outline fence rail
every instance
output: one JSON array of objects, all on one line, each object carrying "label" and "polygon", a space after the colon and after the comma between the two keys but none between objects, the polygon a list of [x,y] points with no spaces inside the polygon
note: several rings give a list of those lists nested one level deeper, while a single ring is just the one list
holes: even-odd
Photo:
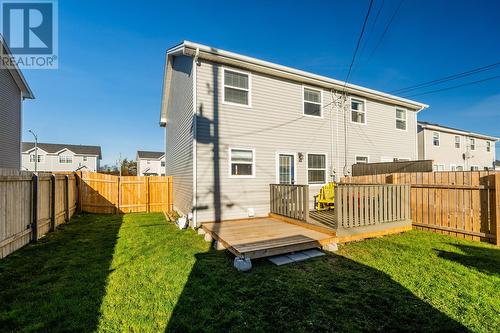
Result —
[{"label": "fence rail", "polygon": [[411,184],[411,215],[414,227],[418,229],[427,230],[456,237],[477,241],[487,241],[500,245],[500,173],[493,171],[459,171],[455,172],[430,172],[400,173],[342,178],[342,183],[389,184]]},{"label": "fence rail", "polygon": [[270,184],[270,211],[272,213],[292,218],[298,220],[307,222],[309,217],[309,189],[308,185],[298,185],[276,184]]},{"label": "fence rail", "polygon": [[385,184],[371,185],[356,185],[350,184],[346,185],[340,184],[335,187],[335,217],[337,222],[338,228],[350,228],[374,225],[385,223],[410,220],[410,185],[389,185]]},{"label": "fence rail", "polygon": [[0,197],[3,201],[0,212],[0,258],[4,257],[32,241],[36,241],[49,232],[54,230],[59,225],[69,220],[76,211],[77,195],[77,181],[74,175],[61,175],[41,174],[37,176],[30,172],[7,169],[0,169]]}]

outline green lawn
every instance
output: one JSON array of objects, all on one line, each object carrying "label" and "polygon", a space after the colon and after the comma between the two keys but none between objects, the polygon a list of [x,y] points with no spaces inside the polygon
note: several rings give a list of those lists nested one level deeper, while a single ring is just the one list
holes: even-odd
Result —
[{"label": "green lawn", "polygon": [[407,331],[462,331],[495,332],[500,326],[500,251],[492,246],[417,231],[344,245],[337,253],[296,264],[278,267],[264,260],[255,261],[251,273],[238,273],[232,266],[232,256],[225,252],[215,252],[192,230],[180,231],[164,220],[162,214],[92,215],[78,215],[58,231],[0,261],[0,331],[57,331],[214,332],[236,332]]}]

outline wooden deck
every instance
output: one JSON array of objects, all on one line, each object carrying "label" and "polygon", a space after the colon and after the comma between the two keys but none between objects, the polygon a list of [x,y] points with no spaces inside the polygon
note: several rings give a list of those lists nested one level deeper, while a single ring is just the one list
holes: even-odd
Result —
[{"label": "wooden deck", "polygon": [[335,215],[334,210],[328,210],[318,211],[314,210],[309,212],[309,218],[311,223],[318,223],[324,225],[333,229],[337,229],[337,224],[335,220]]},{"label": "wooden deck", "polygon": [[214,223],[204,223],[202,226],[203,231],[225,248],[237,256],[251,259],[264,257],[308,249],[321,247],[336,241],[335,232],[322,232],[302,226],[296,224],[288,223],[276,218],[269,217]]}]

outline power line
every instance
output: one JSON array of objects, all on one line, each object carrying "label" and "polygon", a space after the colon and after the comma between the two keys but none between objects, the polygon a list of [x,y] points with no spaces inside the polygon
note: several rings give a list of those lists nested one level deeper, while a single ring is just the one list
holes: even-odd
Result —
[{"label": "power line", "polygon": [[370,39],[372,35],[377,22],[385,1],[383,0],[381,2],[381,4],[378,10],[372,25],[371,24],[371,29],[368,34],[364,44],[363,45],[360,52],[360,56],[361,58],[363,54]]},{"label": "power line", "polygon": [[431,86],[436,84],[441,83],[459,78],[471,75],[488,70],[492,69],[500,64],[500,61],[492,64],[463,72],[456,74],[433,80],[425,82],[415,85],[395,90],[389,91],[389,93],[406,93],[410,91],[425,87]]},{"label": "power line", "polygon": [[418,93],[413,95],[405,96],[405,98],[419,96],[425,95],[438,92],[445,91],[462,87],[479,83],[495,79],[500,78],[500,74],[495,76],[491,77],[466,83],[450,87],[439,89],[429,91],[421,93]]},{"label": "power line", "polygon": [[370,0],[369,8],[368,8],[364,21],[361,32],[358,39],[355,51],[352,58],[351,64],[350,64],[348,73],[345,80],[344,86],[344,90],[345,88],[349,79],[353,65],[355,61],[356,57],[364,32],[368,18],[370,14],[373,3],[373,0]]},{"label": "power line", "polygon": [[385,36],[389,29],[396,16],[400,9],[404,1],[405,0],[400,0],[398,6],[391,17],[384,30],[381,36],[372,52],[369,57],[367,61],[372,57],[377,50]]}]

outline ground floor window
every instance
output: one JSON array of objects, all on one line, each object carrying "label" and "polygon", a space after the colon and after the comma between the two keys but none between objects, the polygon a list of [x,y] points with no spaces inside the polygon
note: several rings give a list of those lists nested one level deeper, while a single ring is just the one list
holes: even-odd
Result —
[{"label": "ground floor window", "polygon": [[444,164],[434,164],[433,167],[433,171],[445,171],[445,167]]},{"label": "ground floor window", "polygon": [[255,153],[254,149],[248,149],[230,148],[230,176],[237,178],[251,177],[255,176]]},{"label": "ground floor window", "polygon": [[355,158],[356,164],[361,163],[365,163],[363,164],[369,163],[369,157],[367,156],[356,156]]},{"label": "ground floor window", "polygon": [[308,154],[307,157],[308,184],[322,184],[326,183],[326,154]]},{"label": "ground floor window", "polygon": [[479,166],[475,165],[474,165],[472,166],[471,166],[470,170],[473,171],[479,171]]}]

